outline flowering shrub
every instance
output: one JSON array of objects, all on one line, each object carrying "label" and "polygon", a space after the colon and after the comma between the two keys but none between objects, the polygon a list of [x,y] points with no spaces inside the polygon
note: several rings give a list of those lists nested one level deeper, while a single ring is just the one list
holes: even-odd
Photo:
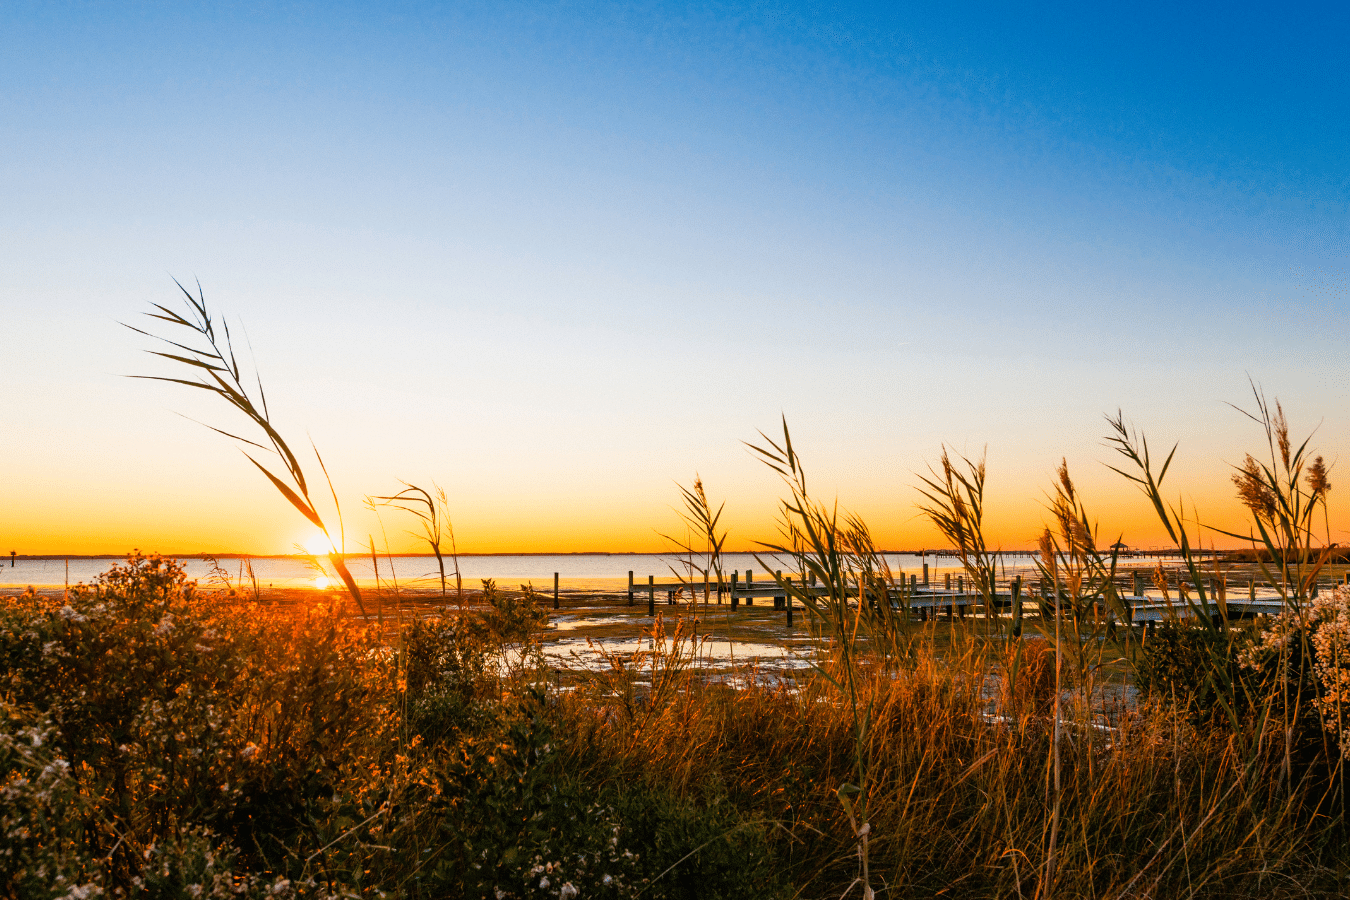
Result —
[{"label": "flowering shrub", "polygon": [[1350,587],[1339,586],[1332,593],[1314,600],[1314,626],[1311,640],[1315,653],[1315,670],[1322,688],[1316,703],[1327,730],[1338,736],[1341,756],[1350,756]]},{"label": "flowering shrub", "polygon": [[[48,599],[29,591],[0,610],[0,692],[50,722],[49,744],[67,762],[71,790],[96,801],[83,822],[82,846],[104,862],[118,889],[143,886],[152,847],[180,846],[191,828],[213,829],[241,845],[282,852],[303,829],[312,809],[356,767],[369,740],[388,729],[378,668],[369,664],[370,638],[325,609],[287,617],[200,593],[172,560],[136,556],[113,568],[94,585],[74,588],[65,599]],[[200,831],[192,846],[202,845],[210,831]]]},{"label": "flowering shrub", "polygon": [[1288,696],[1301,690],[1324,730],[1338,739],[1340,755],[1350,757],[1350,587],[1340,586],[1315,598],[1302,612],[1287,611],[1271,619],[1261,630],[1256,640],[1243,650],[1240,658],[1244,668],[1281,682]]},{"label": "flowering shrub", "polygon": [[11,704],[0,702],[0,893],[9,897],[89,899],[103,895],[101,873],[84,846],[78,823],[85,803],[71,774],[69,762],[52,754],[54,730],[37,716],[27,715]]}]

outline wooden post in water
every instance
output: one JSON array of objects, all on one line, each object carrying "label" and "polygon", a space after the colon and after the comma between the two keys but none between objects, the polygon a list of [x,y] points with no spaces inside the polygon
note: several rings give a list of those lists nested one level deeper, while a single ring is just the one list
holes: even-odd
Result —
[{"label": "wooden post in water", "polygon": [[[773,599],[774,603],[774,608],[778,609],[782,608],[780,604],[787,599],[785,597],[781,597],[776,595]],[[782,575],[781,570],[776,570],[775,575],[775,579],[776,583],[781,584],[782,582]]]},{"label": "wooden post in water", "polygon": [[[786,624],[789,628],[793,627],[793,602],[790,592],[785,596],[786,618]],[[792,578],[789,576],[786,581],[790,591]]]},{"label": "wooden post in water", "polygon": [[1135,571],[1133,574],[1133,596],[1143,596],[1143,573],[1139,571]]},{"label": "wooden post in water", "polygon": [[655,614],[655,598],[654,575],[649,575],[648,590],[649,597],[648,610],[649,615],[654,616]]},{"label": "wooden post in water", "polygon": [[1012,633],[1014,637],[1020,637],[1022,632],[1022,601],[1021,597],[1022,581],[1022,576],[1018,575],[1013,578],[1010,588],[1011,592],[1012,618]]},{"label": "wooden post in water", "polygon": [[738,571],[733,571],[731,578],[731,608],[734,610],[738,608],[739,602],[736,592],[738,589],[738,583],[739,575]]},{"label": "wooden post in water", "polygon": [[952,586],[951,581],[952,577],[950,572],[946,572],[948,573],[944,573],[944,590],[949,592]]},{"label": "wooden post in water", "polygon": [[923,583],[926,588],[930,582],[929,573],[929,564],[925,561],[922,566],[923,578]]},{"label": "wooden post in water", "polygon": [[[753,571],[748,568],[745,574],[746,578],[745,588],[748,593],[753,587]],[[753,597],[751,594],[747,593],[745,600],[747,606],[753,606]]]},{"label": "wooden post in water", "polygon": [[1249,599],[1253,604],[1256,599],[1256,588],[1254,579],[1249,578]]},{"label": "wooden post in water", "polygon": [[555,571],[553,578],[554,583],[553,588],[553,606],[554,610],[559,610],[559,573]]},{"label": "wooden post in water", "polygon": [[629,606],[634,605],[634,572],[629,569],[628,574],[627,600]]}]

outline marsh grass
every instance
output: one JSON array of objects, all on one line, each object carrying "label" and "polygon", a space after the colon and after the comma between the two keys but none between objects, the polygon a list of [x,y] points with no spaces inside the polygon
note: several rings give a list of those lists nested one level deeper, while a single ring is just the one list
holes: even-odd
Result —
[{"label": "marsh grass", "polygon": [[[863,751],[868,761],[868,873],[876,890],[898,896],[1240,896],[1313,895],[1330,889],[1335,877],[1312,862],[1333,830],[1309,824],[1296,801],[1268,796],[1248,778],[1232,737],[1161,714],[1127,714],[1108,732],[1083,719],[1067,716],[1062,754],[1060,843],[1054,868],[1047,870],[1052,828],[1047,767],[1052,734],[1045,679],[1027,675],[1020,693],[994,702],[985,687],[1001,670],[990,643],[974,636],[939,653],[923,639],[899,674],[864,665],[855,682],[859,706],[870,710]],[[662,708],[644,710],[640,729],[623,717],[595,719],[586,697],[564,698],[578,719],[594,723],[581,737],[575,765],[593,765],[596,778],[649,778],[694,796],[725,787],[736,804],[775,824],[770,837],[805,896],[837,896],[859,877],[856,828],[832,786],[855,778],[858,736],[851,699],[826,680],[813,680],[798,689],[728,691],[694,681]],[[1037,662],[1052,654],[1047,649],[1027,652]]]},{"label": "marsh grass", "polygon": [[680,568],[671,566],[672,573],[688,586],[691,596],[696,595],[701,581],[703,606],[706,610],[714,590],[720,603],[725,581],[723,565],[723,553],[728,533],[719,523],[726,504],[721,504],[714,510],[705,490],[701,477],[696,474],[691,488],[679,484],[684,508],[678,512],[685,531],[684,538],[662,535],[676,550],[682,563]]},{"label": "marsh grass", "polygon": [[996,607],[994,600],[996,568],[994,555],[988,546],[983,529],[986,465],[983,453],[978,462],[962,457],[954,465],[949,450],[943,446],[937,469],[930,466],[929,476],[919,476],[920,511],[951,545],[980,597],[991,627]]}]

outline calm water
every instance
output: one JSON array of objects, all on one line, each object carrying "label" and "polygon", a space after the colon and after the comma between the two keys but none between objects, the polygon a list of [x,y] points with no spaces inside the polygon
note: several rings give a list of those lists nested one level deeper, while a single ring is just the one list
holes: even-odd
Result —
[{"label": "calm water", "polygon": [[[493,578],[504,588],[530,583],[537,589],[551,591],[554,573],[558,573],[562,589],[614,590],[626,587],[629,570],[640,585],[653,575],[659,583],[676,580],[671,568],[685,572],[675,557],[656,554],[460,556],[459,566],[466,587],[478,587],[480,579]],[[47,558],[0,562],[0,588],[49,587],[93,581],[116,561],[104,560]],[[253,559],[252,566],[260,586],[277,588],[315,586],[318,578],[335,578],[331,570],[322,571],[306,557]],[[380,582],[387,582],[392,574],[402,587],[430,588],[438,584],[436,560],[428,556],[379,559]],[[893,569],[921,575],[923,561],[929,562],[930,573],[959,572],[959,562],[951,557],[921,557],[916,554],[891,554],[886,557]],[[758,579],[766,576],[766,568],[751,554],[734,553],[724,556],[726,572],[753,570]],[[362,587],[373,586],[375,577],[369,557],[348,559],[349,569]],[[211,563],[197,559],[182,560],[189,576],[204,582],[209,581]],[[1004,556],[1008,574],[1030,571],[1034,563],[1030,555]],[[246,571],[242,560],[228,559],[220,563],[234,580]],[[790,566],[779,560],[772,567],[790,571]]]}]

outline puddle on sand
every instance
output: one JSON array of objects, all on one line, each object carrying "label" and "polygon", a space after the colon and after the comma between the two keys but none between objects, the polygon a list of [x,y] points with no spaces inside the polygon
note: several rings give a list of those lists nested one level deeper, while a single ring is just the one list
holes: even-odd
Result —
[{"label": "puddle on sand", "polygon": [[614,625],[621,625],[632,621],[632,617],[623,615],[579,616],[568,615],[564,616],[555,615],[551,619],[549,625],[550,629],[560,631],[569,631],[582,628],[603,627]]},{"label": "puddle on sand", "polygon": [[[722,667],[755,664],[783,668],[806,668],[811,662],[805,655],[793,652],[783,645],[748,641],[731,641],[712,638],[705,641],[701,639],[699,650],[691,665],[695,667]],[[652,641],[648,638],[635,638],[587,641],[573,638],[549,642],[542,648],[546,657],[567,668],[597,669],[608,667],[601,653],[630,657],[638,652],[652,650]]]}]

